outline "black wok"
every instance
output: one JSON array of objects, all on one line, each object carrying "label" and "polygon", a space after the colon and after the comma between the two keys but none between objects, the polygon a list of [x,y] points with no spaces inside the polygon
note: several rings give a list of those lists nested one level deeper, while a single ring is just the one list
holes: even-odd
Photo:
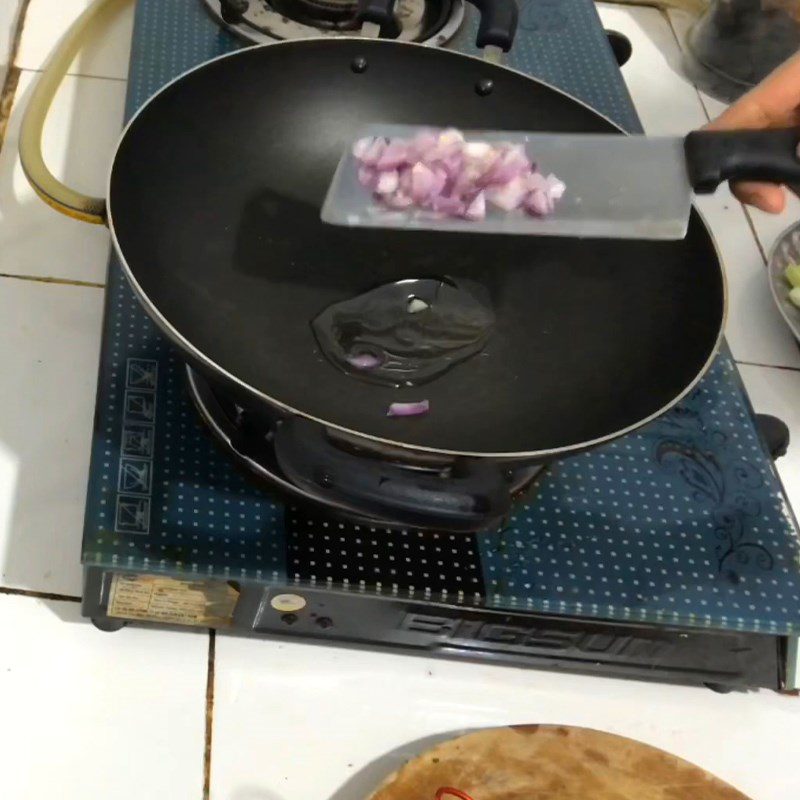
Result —
[{"label": "black wok", "polygon": [[[557,89],[488,61],[421,45],[360,38],[297,40],[244,49],[201,65],[165,87],[140,110],[123,133],[111,169],[107,204],[68,202],[41,175],[34,153],[22,151],[27,173],[49,202],[76,216],[109,223],[124,270],[147,311],[196,367],[241,396],[370,441],[423,451],[540,460],[590,447],[630,431],[668,409],[701,378],[719,342],[725,307],[724,281],[719,259],[706,227],[694,213],[686,239],[676,242],[560,239],[335,228],[319,222],[320,206],[340,156],[362,124],[384,122],[479,128],[603,132],[617,130],[610,121]],[[484,352],[420,387],[397,389],[369,384],[340,371],[321,355],[309,323],[328,306],[378,286],[403,279],[446,277],[479,283],[487,294],[497,320]],[[509,45],[516,11],[505,1],[489,4],[482,31],[483,44]],[[391,401],[429,399],[428,416],[398,420],[385,415]]]}]

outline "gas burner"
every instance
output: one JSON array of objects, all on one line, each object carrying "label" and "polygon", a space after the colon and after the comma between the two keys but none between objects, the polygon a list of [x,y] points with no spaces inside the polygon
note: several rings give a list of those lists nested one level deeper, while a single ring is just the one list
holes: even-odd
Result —
[{"label": "gas burner", "polygon": [[425,453],[415,454],[397,447],[366,446],[362,440],[329,431],[319,424],[298,418],[281,418],[263,406],[248,409],[224,394],[191,368],[187,368],[189,394],[204,423],[229,455],[261,480],[287,498],[304,501],[357,522],[428,529],[467,532],[497,528],[509,513],[512,499],[523,493],[546,468],[542,465],[503,463],[478,459],[462,459]]},{"label": "gas burner", "polygon": [[311,24],[338,26],[349,26],[355,15],[358,3],[351,0],[289,0],[273,0],[274,7],[288,16],[298,15]]},{"label": "gas burner", "polygon": [[[357,3],[352,0],[202,0],[219,23],[247,42],[260,44],[280,40],[358,34],[354,20]],[[399,0],[396,4],[394,30],[384,32],[386,37],[438,46],[442,46],[454,36],[464,17],[464,0]]]}]

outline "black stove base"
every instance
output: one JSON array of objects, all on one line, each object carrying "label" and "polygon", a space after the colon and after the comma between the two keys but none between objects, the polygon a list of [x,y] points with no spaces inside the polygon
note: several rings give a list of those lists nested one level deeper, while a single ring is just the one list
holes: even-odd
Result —
[{"label": "black stove base", "polygon": [[[253,582],[228,582],[237,599],[223,628],[250,635],[287,636],[334,644],[386,648],[431,656],[465,659],[520,667],[548,669],[687,685],[701,685],[720,692],[760,688],[779,690],[786,688],[787,643],[784,637],[762,634],[629,624],[527,613],[511,614],[484,609],[410,601],[399,596],[370,594],[354,588],[351,592],[331,591],[328,587],[270,586]],[[123,615],[109,616],[110,597],[115,575],[124,574],[87,567],[82,611],[104,632],[122,628],[128,621]],[[149,621],[164,622],[164,617],[155,617]],[[208,580],[197,583],[208,589]],[[148,621],[137,615],[136,622]]]}]

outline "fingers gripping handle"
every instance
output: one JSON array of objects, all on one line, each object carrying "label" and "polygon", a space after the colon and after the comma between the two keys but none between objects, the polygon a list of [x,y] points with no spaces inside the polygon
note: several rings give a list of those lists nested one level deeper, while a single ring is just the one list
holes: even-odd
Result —
[{"label": "fingers gripping handle", "polygon": [[800,181],[800,159],[797,154],[800,141],[800,129],[775,129],[773,130],[695,131],[686,136],[684,144],[688,175],[691,186],[697,194],[712,193],[723,181],[760,181],[772,183],[797,185]]}]

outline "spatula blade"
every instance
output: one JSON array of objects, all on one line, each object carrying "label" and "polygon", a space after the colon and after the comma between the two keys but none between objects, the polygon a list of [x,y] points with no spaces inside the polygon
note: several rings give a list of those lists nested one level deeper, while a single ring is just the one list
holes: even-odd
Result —
[{"label": "spatula blade", "polygon": [[[687,229],[692,197],[686,169],[682,139],[608,134],[527,133],[503,131],[469,131],[464,133],[468,141],[524,143],[528,155],[544,174],[553,173],[566,184],[566,191],[550,217],[533,217],[520,210],[508,212],[489,207],[485,220],[475,221],[436,216],[424,211],[390,211],[380,206],[358,182],[358,166],[349,148],[340,161],[322,208],[321,218],[325,223],[344,226],[502,234],[670,240],[684,238]],[[389,138],[411,138],[421,130],[419,126],[396,125],[371,125],[361,132],[361,136],[383,136]]]}]

